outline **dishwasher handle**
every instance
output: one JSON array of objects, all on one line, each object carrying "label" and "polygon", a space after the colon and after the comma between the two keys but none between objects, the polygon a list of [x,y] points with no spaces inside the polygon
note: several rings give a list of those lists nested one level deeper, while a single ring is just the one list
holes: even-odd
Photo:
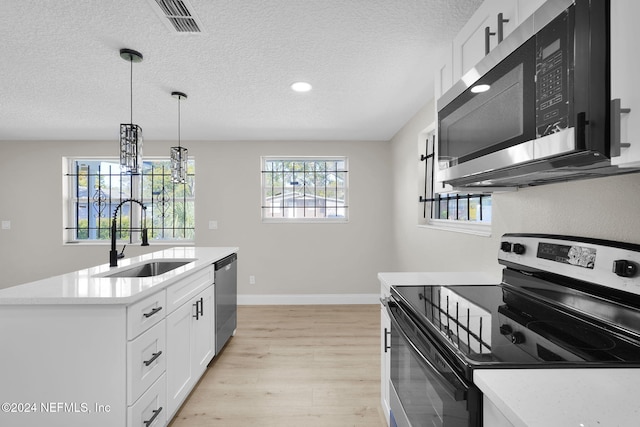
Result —
[{"label": "dishwasher handle", "polygon": [[215,271],[217,271],[222,269],[226,266],[236,261],[237,261],[237,254],[234,253],[214,263],[214,267]]}]

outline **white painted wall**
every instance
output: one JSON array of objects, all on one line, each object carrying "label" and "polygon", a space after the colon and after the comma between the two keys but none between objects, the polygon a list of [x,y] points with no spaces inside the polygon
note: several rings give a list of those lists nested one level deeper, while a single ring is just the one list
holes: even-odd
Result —
[{"label": "white painted wall", "polygon": [[394,264],[396,271],[486,271],[498,275],[501,268],[496,260],[500,236],[507,232],[552,233],[608,239],[640,244],[640,173],[619,176],[560,183],[522,189],[513,193],[502,193],[493,195],[493,220],[491,237],[485,237],[418,227],[418,134],[434,122],[434,105],[430,102],[412,118],[392,140],[393,206],[392,223],[395,255]]},{"label": "white painted wall", "polygon": [[[377,272],[391,269],[391,210],[389,202],[391,187],[389,163],[390,146],[389,142],[192,142],[187,145],[196,162],[196,244],[200,246],[239,246],[239,295],[320,294],[374,294],[379,292]],[[1,288],[108,262],[108,245],[88,246],[62,244],[62,156],[112,156],[117,153],[117,142],[95,142],[21,141],[0,143],[0,220],[10,220],[12,229],[0,231],[0,252]],[[346,224],[262,224],[260,214],[260,155],[344,155],[349,157],[350,179],[350,221]],[[145,141],[145,155],[167,155],[170,143]],[[152,243],[151,247],[127,246],[126,255],[131,256],[162,249]],[[219,230],[208,230],[208,220],[218,220]],[[249,285],[249,275],[256,276],[256,285]]]}]

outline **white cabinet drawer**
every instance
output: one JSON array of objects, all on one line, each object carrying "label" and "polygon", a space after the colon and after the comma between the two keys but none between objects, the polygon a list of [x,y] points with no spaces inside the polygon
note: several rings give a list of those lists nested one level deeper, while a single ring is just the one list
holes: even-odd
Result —
[{"label": "white cabinet drawer", "polygon": [[127,399],[129,405],[133,404],[166,370],[166,321],[163,320],[157,324],[134,340],[127,343]]},{"label": "white cabinet drawer", "polygon": [[170,286],[166,289],[167,295],[167,314],[172,312],[179,307],[191,299],[208,286],[212,284],[214,279],[214,267],[212,265]]},{"label": "white cabinet drawer", "polygon": [[[127,427],[161,427],[165,426],[167,422],[166,399],[166,384],[164,373],[139,400],[133,405],[129,407],[127,417],[128,420]],[[149,423],[152,419],[153,423]]]},{"label": "white cabinet drawer", "polygon": [[162,290],[132,305],[127,308],[127,336],[129,340],[134,338],[163,319],[166,315],[166,295],[164,290]]}]

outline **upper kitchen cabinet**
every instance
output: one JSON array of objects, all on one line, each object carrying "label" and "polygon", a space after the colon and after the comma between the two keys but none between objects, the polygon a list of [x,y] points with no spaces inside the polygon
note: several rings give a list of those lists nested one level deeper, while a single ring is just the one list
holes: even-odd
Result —
[{"label": "upper kitchen cabinet", "polygon": [[610,46],[611,88],[611,144],[612,164],[622,167],[640,167],[640,95],[637,85],[637,77],[635,73],[640,69],[640,55],[632,53],[631,44],[640,38],[640,27],[636,21],[640,13],[640,3],[636,0],[616,0],[610,2],[611,14],[611,42]]},{"label": "upper kitchen cabinet", "polygon": [[546,0],[486,0],[477,10],[454,39],[451,47],[441,55],[442,61],[437,67],[435,83],[435,94],[436,100],[456,83],[464,74],[472,68],[490,51],[497,46],[500,41],[505,38],[519,25],[530,17]]},{"label": "upper kitchen cabinet", "polygon": [[502,40],[498,37],[505,37],[518,26],[518,2],[511,0],[486,0],[478,9],[467,23],[453,40],[453,82],[457,81],[468,71],[473,67],[491,50]]},{"label": "upper kitchen cabinet", "polygon": [[439,53],[438,57],[441,61],[436,65],[435,76],[435,82],[434,95],[436,100],[440,98],[447,90],[453,86],[453,71],[452,46],[447,46]]}]

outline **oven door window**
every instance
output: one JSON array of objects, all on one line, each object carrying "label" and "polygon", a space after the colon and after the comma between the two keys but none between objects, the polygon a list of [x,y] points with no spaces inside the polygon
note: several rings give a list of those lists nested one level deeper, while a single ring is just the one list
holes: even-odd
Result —
[{"label": "oven door window", "polygon": [[439,159],[443,161],[447,160],[451,166],[534,139],[535,133],[535,39],[532,38],[495,67],[439,112]]},{"label": "oven door window", "polygon": [[470,417],[466,401],[468,389],[457,377],[442,357],[438,356],[436,348],[409,323],[403,321],[402,314],[395,310],[392,316],[391,357],[391,381],[409,422],[412,427],[426,426],[433,427],[469,427]]}]

